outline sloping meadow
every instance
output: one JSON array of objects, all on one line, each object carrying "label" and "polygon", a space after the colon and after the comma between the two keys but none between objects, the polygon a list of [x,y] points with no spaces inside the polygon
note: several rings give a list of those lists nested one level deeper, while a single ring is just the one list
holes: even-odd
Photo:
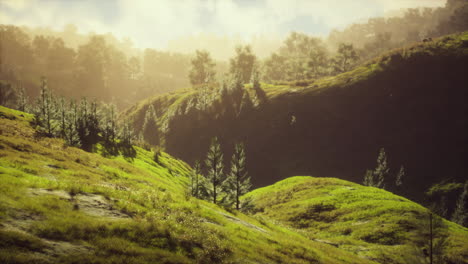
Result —
[{"label": "sloping meadow", "polygon": [[104,158],[100,153],[91,153],[67,146],[62,139],[41,137],[30,124],[33,119],[31,115],[0,106],[0,262],[5,263],[374,263],[366,258],[362,258],[325,243],[312,240],[290,228],[275,224],[260,217],[253,217],[217,206],[207,202],[190,197],[187,187],[191,167],[163,152],[155,163],[153,152],[134,147],[136,155],[133,159],[119,155]]},{"label": "sloping meadow", "polygon": [[[310,239],[323,242],[360,256],[374,260],[379,263],[425,263],[429,254],[430,214],[429,210],[407,199],[378,188],[364,186],[333,178],[292,177],[270,186],[254,190],[243,198],[252,202],[254,215],[277,221],[287,226],[297,229],[297,232]],[[468,263],[468,229],[434,215],[433,220],[434,245],[441,246],[434,251],[435,257],[444,263]]]}]

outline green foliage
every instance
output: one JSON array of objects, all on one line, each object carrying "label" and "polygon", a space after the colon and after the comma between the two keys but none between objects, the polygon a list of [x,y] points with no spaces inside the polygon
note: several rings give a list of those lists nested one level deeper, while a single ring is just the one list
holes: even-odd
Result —
[{"label": "green foliage", "polygon": [[290,80],[298,80],[321,77],[327,74],[328,70],[328,52],[319,38],[311,37],[301,33],[293,32],[289,36],[285,41],[278,54],[274,53],[265,61],[265,76],[269,81]]},{"label": "green foliage", "polygon": [[372,170],[366,170],[366,172],[364,178],[363,185],[368,186],[373,186],[375,185],[374,180],[374,175]]},{"label": "green foliage", "polygon": [[217,137],[214,137],[211,142],[205,163],[207,169],[206,178],[209,185],[207,189],[208,195],[215,205],[219,199],[219,195],[222,191],[221,186],[223,182],[223,176],[224,178],[223,169],[224,168],[223,161],[223,154],[220,147]]},{"label": "green foliage", "polygon": [[389,174],[389,170],[388,163],[386,155],[384,148],[381,148],[377,159],[377,165],[375,169],[373,171],[367,170],[366,175],[365,175],[363,184],[367,186],[375,187],[380,188],[385,188],[385,179]]},{"label": "green foliage", "polygon": [[36,122],[42,126],[45,130],[45,132],[48,136],[52,136],[54,134],[56,127],[54,120],[57,114],[56,104],[56,100],[53,94],[48,87],[46,78],[42,76],[41,82],[40,95],[37,100],[35,112]]},{"label": "green foliage", "polygon": [[0,80],[0,105],[9,106],[13,106],[13,102],[14,102],[16,98],[16,94],[11,84]]},{"label": "green foliage", "polygon": [[358,61],[359,57],[357,53],[352,44],[341,43],[338,48],[338,51],[336,56],[332,59],[332,63],[334,68],[335,73],[341,73],[346,72],[352,69],[353,66],[356,65],[357,61]]},{"label": "green foliage", "polygon": [[150,105],[147,111],[146,111],[142,129],[142,134],[145,141],[154,146],[159,144],[160,142],[160,134],[159,129],[156,122],[157,122],[157,118],[153,105]]},{"label": "green foliage", "polygon": [[201,166],[199,162],[200,161],[196,161],[190,175],[190,182],[191,180],[190,189],[191,195],[196,198],[202,198],[202,192],[203,186],[207,184],[204,182],[204,178],[201,174]]},{"label": "green foliage", "polygon": [[245,167],[246,165],[246,161],[245,148],[243,143],[236,144],[234,149],[234,153],[231,160],[231,165],[230,172],[223,184],[225,185],[224,187],[227,193],[227,198],[230,203],[234,204],[236,209],[238,210],[241,208],[240,197],[247,193],[251,189],[250,177],[249,177]]},{"label": "green foliage", "polygon": [[396,180],[395,185],[398,187],[402,186],[403,182],[403,178],[405,175],[405,171],[403,166],[401,166],[399,171],[396,176]]},{"label": "green foliage", "polygon": [[88,151],[91,151],[94,144],[98,143],[100,138],[99,137],[100,128],[99,124],[100,120],[100,115],[98,111],[98,104],[95,102],[89,103],[85,97],[80,103],[78,107],[78,111],[77,124],[76,126],[78,135],[82,148]]},{"label": "green foliage", "polygon": [[[22,87],[18,89],[16,103],[16,107],[19,111],[28,112],[29,110],[29,98],[25,90],[24,86],[20,86]],[[4,105],[3,103],[2,105]]]},{"label": "green foliage", "polygon": [[452,221],[460,225],[467,227],[468,225],[468,208],[467,210],[468,204],[468,180],[464,185],[463,190],[460,195],[457,201],[456,205],[455,210],[452,216]]},{"label": "green foliage", "polygon": [[120,132],[120,137],[121,141],[124,146],[131,146],[133,141],[135,138],[134,130],[133,130],[131,122],[129,120],[125,120],[123,123],[122,128]]},{"label": "green foliage", "polygon": [[256,57],[252,52],[251,46],[240,46],[236,47],[235,52],[236,52],[235,57],[230,60],[230,70],[229,70],[232,75],[239,75],[240,81],[244,84],[249,82],[254,71],[254,67],[257,61]]},{"label": "green foliage", "polygon": [[102,107],[102,111],[103,119],[100,125],[101,126],[102,136],[105,143],[106,144],[112,144],[114,143],[116,139],[118,134],[117,119],[117,110],[115,105],[113,104],[107,104]]},{"label": "green foliage", "polygon": [[449,245],[449,236],[448,227],[441,217],[436,214],[432,212],[428,212],[422,215],[423,219],[420,229],[418,229],[417,238],[416,236],[417,242],[421,245],[422,251],[419,253],[423,259],[425,259],[426,263],[432,263],[437,264],[442,263],[446,263],[446,252]]},{"label": "green foliage", "polygon": [[213,82],[215,77],[215,73],[214,68],[215,64],[207,51],[196,50],[196,57],[190,62],[192,63],[191,68],[189,75],[190,83],[191,81],[192,86],[195,86]]}]

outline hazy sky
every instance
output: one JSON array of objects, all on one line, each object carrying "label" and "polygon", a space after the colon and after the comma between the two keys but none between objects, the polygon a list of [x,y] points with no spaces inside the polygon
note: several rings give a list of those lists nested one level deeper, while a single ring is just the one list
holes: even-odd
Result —
[{"label": "hazy sky", "polygon": [[443,6],[446,1],[442,0],[19,0],[18,0],[0,0],[0,23],[33,26],[46,26],[61,30],[66,24],[73,23],[84,33],[91,31],[98,33],[110,32],[119,37],[130,37],[138,47],[166,48],[170,42],[180,44],[180,40],[194,35],[207,34],[220,37],[226,36],[248,41],[259,35],[283,36],[290,31],[300,31],[316,35],[326,35],[332,28],[340,28],[353,22],[362,21],[368,17],[381,16],[391,11],[403,8],[424,6],[429,7]]}]

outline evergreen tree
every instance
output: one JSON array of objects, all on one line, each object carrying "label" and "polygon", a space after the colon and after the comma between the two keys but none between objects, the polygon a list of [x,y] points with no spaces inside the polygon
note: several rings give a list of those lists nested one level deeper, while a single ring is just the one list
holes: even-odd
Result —
[{"label": "evergreen tree", "polygon": [[[1,81],[0,82],[0,105],[6,106],[9,107],[13,104],[15,103],[17,97],[16,92],[11,85],[11,84]],[[2,40],[1,42],[0,40],[0,46],[1,44]],[[1,55],[0,58],[2,57]]]},{"label": "evergreen tree", "polygon": [[367,170],[365,175],[364,178],[363,185],[368,186],[369,186],[373,187],[374,185],[374,178],[373,171],[371,170]]},{"label": "evergreen tree", "polygon": [[240,143],[235,145],[235,149],[232,157],[231,164],[231,169],[229,175],[226,180],[226,187],[230,197],[232,198],[235,204],[236,209],[239,210],[240,208],[240,197],[245,194],[250,190],[251,186],[250,182],[250,178],[247,173],[245,168],[246,164],[246,160],[245,151],[244,145]]},{"label": "evergreen tree", "polygon": [[405,175],[405,171],[403,166],[401,166],[399,171],[396,177],[396,181],[395,183],[397,187],[399,187],[403,184],[403,180],[402,180]]},{"label": "evergreen tree", "polygon": [[387,158],[384,148],[381,148],[379,154],[377,161],[377,166],[374,171],[375,187],[380,188],[384,188],[385,186],[385,178],[389,173]]},{"label": "evergreen tree", "polygon": [[468,213],[467,209],[468,195],[468,181],[466,181],[462,192],[459,197],[457,201],[455,210],[452,216],[452,221],[458,224],[463,226],[467,226],[468,224]]},{"label": "evergreen tree", "polygon": [[193,197],[200,198],[200,192],[202,181],[200,176],[201,172],[201,167],[199,162],[197,161],[196,161],[194,166],[190,175],[191,181],[191,193]]},{"label": "evergreen tree", "polygon": [[100,123],[99,124],[100,116],[98,110],[98,106],[96,102],[89,104],[86,98],[81,101],[78,113],[77,124],[77,129],[80,140],[82,146],[84,150],[90,151],[93,145],[99,141]]},{"label": "evergreen tree", "polygon": [[67,113],[67,118],[66,128],[65,139],[70,146],[80,147],[81,143],[78,132],[78,108],[77,104],[73,101],[70,101],[69,107]]},{"label": "evergreen tree", "polygon": [[423,246],[423,259],[431,264],[446,263],[443,262],[445,251],[448,245],[448,228],[441,217],[432,211],[429,211],[427,217],[424,217],[420,227],[417,231],[420,242]]},{"label": "evergreen tree", "polygon": [[207,190],[209,196],[215,204],[218,202],[218,197],[220,190],[222,182],[223,172],[223,157],[217,137],[214,137],[211,142],[205,163],[207,168],[207,176],[206,176],[209,186]]},{"label": "evergreen tree", "polygon": [[126,120],[123,125],[122,128],[120,135],[121,142],[124,146],[128,147],[131,146],[135,136],[134,133],[134,132],[131,126],[131,122],[128,120]]},{"label": "evergreen tree", "polygon": [[36,121],[44,128],[47,135],[52,136],[55,128],[54,121],[56,114],[55,98],[51,92],[48,87],[46,78],[42,77],[41,81],[41,85],[40,96],[37,101],[37,107],[35,113]]},{"label": "evergreen tree", "polygon": [[22,88],[18,89],[17,96],[16,106],[19,111],[27,112],[28,110],[28,101],[29,101],[28,97],[24,88],[25,87],[21,85],[21,87]]},{"label": "evergreen tree", "polygon": [[376,168],[372,171],[373,170],[367,170],[365,175],[364,178],[363,184],[367,186],[375,187],[380,188],[384,188],[385,186],[385,178],[389,173],[389,169],[386,154],[384,148],[381,148],[377,159],[377,164]]},{"label": "evergreen tree", "polygon": [[146,112],[142,129],[142,133],[143,139],[147,142],[152,145],[158,145],[159,143],[159,130],[156,121],[156,114],[153,105],[151,104],[148,108]]},{"label": "evergreen tree", "polygon": [[64,97],[62,97],[59,99],[58,106],[58,115],[59,127],[58,136],[65,139],[67,131],[66,132],[67,126],[67,122],[68,122],[67,118],[67,114],[68,108],[67,110],[66,102]]},{"label": "evergreen tree", "polygon": [[116,113],[116,108],[115,104],[109,104],[104,106],[103,111],[104,111],[102,125],[101,130],[104,141],[108,144],[112,144],[114,143],[118,133]]}]

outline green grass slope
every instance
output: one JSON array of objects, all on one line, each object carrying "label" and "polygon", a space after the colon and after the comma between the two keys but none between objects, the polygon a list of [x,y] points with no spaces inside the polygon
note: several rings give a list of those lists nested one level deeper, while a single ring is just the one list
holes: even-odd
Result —
[{"label": "green grass slope", "polygon": [[[159,125],[165,133],[166,152],[191,164],[205,156],[211,137],[219,136],[226,157],[230,157],[235,143],[241,141],[246,144],[248,168],[255,186],[264,186],[293,175],[316,175],[339,178],[361,183],[366,170],[374,167],[379,148],[385,147],[394,174],[402,164],[407,170],[404,195],[421,201],[427,188],[443,179],[464,180],[466,168],[466,145],[468,141],[468,123],[466,119],[468,88],[468,32],[440,38],[430,42],[420,43],[387,53],[350,71],[336,76],[279,85],[261,84],[268,100],[253,108],[240,113],[233,113],[232,109],[237,103],[231,101],[223,102],[217,97],[207,98],[203,92],[190,89],[148,99],[129,109],[124,116],[135,119],[135,127],[141,128],[146,110],[151,103],[157,111]],[[247,84],[247,90],[254,98],[252,88]],[[209,106],[199,106],[201,102],[209,101]],[[394,180],[388,180],[387,187]]]},{"label": "green grass slope", "polygon": [[[379,263],[425,263],[423,251],[427,246],[427,235],[429,231],[429,215],[427,209],[409,200],[378,188],[368,187],[333,178],[292,177],[269,186],[255,190],[246,195],[244,199],[251,199],[256,215],[272,220],[296,229],[298,233],[313,240],[325,242],[356,255],[374,260]],[[441,228],[435,236],[437,240],[444,235],[448,236],[444,252],[438,255],[444,260],[437,263],[468,263],[468,229],[444,220]]]},{"label": "green grass slope", "polygon": [[136,157],[130,160],[120,156],[105,158],[101,155],[66,146],[61,139],[39,137],[30,123],[32,119],[31,115],[6,108],[0,106],[0,263],[315,263],[376,263],[367,259],[325,243],[312,240],[288,227],[277,225],[260,217],[253,217],[236,212],[229,212],[208,202],[190,198],[186,191],[190,166],[164,153],[156,164],[153,160],[153,153],[136,147]]}]

